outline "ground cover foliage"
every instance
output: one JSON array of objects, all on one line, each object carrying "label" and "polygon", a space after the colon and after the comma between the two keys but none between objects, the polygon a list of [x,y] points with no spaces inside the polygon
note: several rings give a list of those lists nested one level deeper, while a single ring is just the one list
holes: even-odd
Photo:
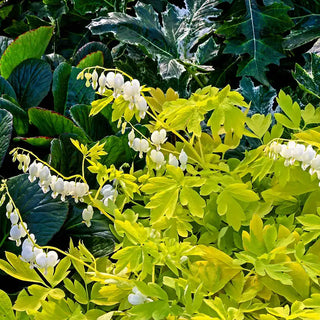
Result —
[{"label": "ground cover foliage", "polygon": [[10,287],[2,287],[0,315],[9,319],[190,319],[320,319],[319,197],[320,157],[317,153],[320,146],[318,25],[320,5],[317,1],[196,0],[174,1],[118,1],[44,0],[40,1],[0,1],[0,172],[2,177],[0,217],[1,277],[12,281]]}]

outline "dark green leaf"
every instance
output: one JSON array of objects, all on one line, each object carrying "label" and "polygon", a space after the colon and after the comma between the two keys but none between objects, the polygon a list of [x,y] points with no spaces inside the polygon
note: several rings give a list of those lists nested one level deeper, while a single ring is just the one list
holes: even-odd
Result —
[{"label": "dark green leaf", "polygon": [[300,66],[301,65],[296,64],[295,72],[293,74],[294,79],[297,81],[301,89],[315,96],[320,99],[320,56],[319,56],[315,54],[311,54],[310,59],[311,57],[311,61],[305,65],[305,69]]},{"label": "dark green leaf", "polygon": [[100,113],[92,117],[88,117],[92,106],[86,105],[74,105],[70,110],[70,114],[74,122],[87,133],[90,138],[94,141],[99,140],[113,133],[113,131],[107,119]]},{"label": "dark green leaf", "polygon": [[[78,136],[74,134],[63,134],[57,139],[53,139],[51,143],[51,160],[50,165],[66,176],[69,176],[73,174],[78,174],[81,167],[82,161],[82,157],[81,153],[77,151],[72,143],[71,144],[70,138],[77,139],[79,140]],[[80,143],[81,142],[84,143],[86,142],[80,139]]]},{"label": "dark green leaf", "polygon": [[13,70],[8,79],[15,91],[18,97],[18,101],[23,108],[27,109],[31,107],[37,106],[49,92],[52,79],[52,75],[51,70],[49,64],[42,60],[33,58],[25,60],[21,63]]},{"label": "dark green leaf", "polygon": [[24,110],[20,107],[18,103],[15,102],[13,98],[11,98],[11,101],[9,96],[4,95],[4,97],[0,99],[0,108],[4,109],[10,112],[13,116],[13,122],[14,128],[17,134],[20,135],[24,135],[28,132],[29,124],[28,116],[25,110]]},{"label": "dark green leaf", "polygon": [[106,67],[111,67],[113,66],[113,62],[111,54],[109,48],[104,44],[100,42],[89,42],[80,48],[75,55],[73,59],[74,64],[76,64],[76,65],[84,58],[89,54],[93,52],[100,51],[103,53],[104,65]]},{"label": "dark green leaf", "polygon": [[1,109],[0,110],[0,168],[1,166],[3,161],[10,143],[10,139],[11,139],[13,117],[12,116],[8,111]]},{"label": "dark green leaf", "polygon": [[38,136],[36,137],[16,137],[12,140],[17,141],[23,141],[33,146],[42,147],[49,147],[53,138],[49,137],[42,136]]},{"label": "dark green leaf", "polygon": [[74,238],[81,239],[93,255],[97,257],[101,256],[105,256],[109,254],[113,251],[114,245],[114,238],[112,234],[109,229],[109,225],[110,221],[102,214],[98,210],[94,210],[94,214],[91,220],[91,226],[88,228],[82,221],[82,212],[84,208],[73,207],[69,218],[65,225],[66,233]]},{"label": "dark green leaf", "polygon": [[64,62],[62,62],[55,70],[53,74],[53,79],[52,90],[54,101],[54,110],[59,113],[64,114],[65,112],[65,107],[67,95],[68,85],[69,80],[71,72],[71,67],[68,63]]},{"label": "dark green leaf", "polygon": [[113,164],[118,167],[122,165],[123,163],[128,162],[132,160],[135,153],[128,145],[128,139],[127,137],[128,131],[127,134],[121,135],[120,137],[116,136],[109,136],[101,140],[100,143],[106,142],[105,143],[104,149],[108,154],[102,157],[100,162],[107,166],[109,166]]},{"label": "dark green leaf", "polygon": [[17,66],[23,61],[30,58],[41,58],[45,51],[51,38],[53,31],[53,27],[40,27],[40,28],[33,30],[27,32],[21,35],[14,41],[9,45],[1,57],[0,62],[0,70],[3,77],[7,79],[11,73],[13,69]]},{"label": "dark green leaf", "polygon": [[204,64],[216,56],[217,56],[219,48],[219,46],[217,45],[212,37],[209,38],[209,39],[200,45],[199,45],[197,50],[196,55],[197,60],[200,65]]},{"label": "dark green leaf", "polygon": [[82,16],[83,15],[90,13],[94,13],[102,8],[107,8],[113,11],[114,7],[109,5],[114,1],[107,2],[103,0],[93,0],[89,1],[85,0],[74,0],[74,6],[75,10],[79,12]]},{"label": "dark green leaf", "polygon": [[78,127],[69,119],[62,115],[52,111],[40,108],[29,108],[28,113],[30,122],[37,127],[41,135],[52,137],[57,136],[63,133],[72,133],[77,134],[81,138],[86,138],[86,134],[82,129]]},{"label": "dark green leaf", "polygon": [[42,59],[50,64],[51,68],[55,70],[60,64],[66,61],[66,60],[62,55],[54,53],[52,53],[44,56],[42,56]]},{"label": "dark green leaf", "polygon": [[81,69],[73,67],[72,68],[70,76],[68,83],[68,88],[65,113],[69,112],[70,107],[77,104],[85,104],[90,105],[93,100],[94,100],[95,96],[95,92],[91,86],[86,88],[85,83],[85,79],[81,80],[81,79],[76,80],[78,75],[81,71]]},{"label": "dark green leaf", "polygon": [[4,36],[0,36],[0,59],[2,55],[6,49],[13,40],[9,38]]},{"label": "dark green leaf", "polygon": [[282,46],[282,33],[290,29],[294,25],[286,12],[291,8],[281,3],[275,3],[269,6],[263,6],[259,7],[256,0],[246,0],[246,13],[240,17],[236,16],[229,22],[225,22],[216,32],[227,36],[226,47],[223,52],[240,55],[248,54],[250,59],[245,59],[238,69],[238,75],[243,76],[252,76],[267,86],[268,82],[265,73],[269,64],[279,64],[280,58],[284,57]]},{"label": "dark green leaf", "polygon": [[34,29],[38,28],[42,26],[50,26],[50,23],[34,15],[26,15],[26,18],[28,23],[30,27],[30,29]]},{"label": "dark green leaf", "polygon": [[68,204],[52,198],[50,192],[44,194],[36,181],[32,183],[28,180],[28,174],[23,174],[9,179],[7,183],[8,185],[9,191],[15,203],[19,209],[24,221],[26,222],[31,233],[35,234],[38,245],[44,245],[48,243],[54,235],[56,233],[60,230],[66,218],[68,210]]},{"label": "dark green leaf", "polygon": [[99,66],[103,67],[104,65],[104,57],[102,51],[98,51],[90,53],[86,56],[78,63],[76,67],[79,68],[83,69],[88,67]]},{"label": "dark green leaf", "polygon": [[258,113],[267,115],[269,113],[274,113],[273,104],[274,104],[274,100],[277,94],[276,90],[271,87],[267,88],[267,87],[261,85],[256,87],[250,78],[245,77],[244,76],[240,82],[240,91],[246,100],[246,101],[251,102],[249,113],[250,114]]},{"label": "dark green leaf", "polygon": [[2,77],[0,75],[0,96],[3,96],[1,95],[6,94],[10,96],[15,99],[17,99],[16,94],[10,83]]},{"label": "dark green leaf", "polygon": [[311,16],[306,22],[301,25],[299,25],[297,29],[292,30],[289,35],[285,38],[283,44],[283,48],[287,50],[292,50],[303,45],[308,43],[320,37],[320,32],[319,28],[320,18],[319,16]]}]

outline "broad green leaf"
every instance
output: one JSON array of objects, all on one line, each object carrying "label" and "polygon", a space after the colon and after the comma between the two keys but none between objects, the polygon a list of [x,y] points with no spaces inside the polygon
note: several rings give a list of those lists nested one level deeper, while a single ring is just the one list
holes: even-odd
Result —
[{"label": "broad green leaf", "polygon": [[40,108],[30,108],[28,111],[29,118],[31,123],[37,127],[41,135],[52,137],[59,135],[63,133],[72,133],[76,134],[81,138],[85,139],[86,135],[84,131],[80,128],[75,125],[72,121],[64,116],[54,112],[53,111]]},{"label": "broad green leaf", "polygon": [[44,194],[36,181],[32,183],[28,180],[28,174],[23,174],[10,178],[7,183],[10,193],[24,220],[26,222],[31,233],[35,234],[35,236],[39,245],[46,245],[61,228],[66,218],[68,210],[68,204],[57,199],[53,199],[49,193]]},{"label": "broad green leaf", "polygon": [[75,55],[73,59],[74,64],[78,64],[82,60],[89,54],[95,52],[102,52],[103,56],[103,62],[105,67],[113,67],[113,62],[111,54],[109,49],[107,45],[101,42],[91,42],[87,43],[78,50]]},{"label": "broad green leaf", "polygon": [[103,67],[104,65],[104,59],[103,52],[101,51],[98,51],[90,53],[81,60],[80,61],[77,65],[76,67],[82,69],[89,67],[99,66]]},{"label": "broad green leaf", "polygon": [[80,104],[85,104],[90,105],[93,100],[94,100],[95,96],[95,92],[91,86],[86,88],[85,84],[86,80],[77,79],[78,74],[81,72],[81,69],[73,67],[72,66],[70,77],[68,83],[67,99],[66,100],[65,114],[69,112],[69,110],[73,105]]},{"label": "broad green leaf", "polygon": [[59,64],[59,65],[55,70],[53,74],[52,93],[53,93],[54,103],[54,110],[60,114],[64,114],[65,112],[66,99],[67,97],[68,83],[71,71],[71,67],[68,63],[64,62],[63,62]]},{"label": "broad green leaf", "polygon": [[17,100],[17,97],[15,92],[10,83],[2,77],[0,75],[0,96],[4,95],[2,94],[6,94],[8,95],[16,100]]},{"label": "broad green leaf", "polygon": [[320,74],[319,70],[320,66],[320,56],[315,54],[311,54],[311,61],[305,65],[305,68],[303,68],[298,64],[295,65],[295,71],[293,74],[294,79],[297,81],[300,88],[308,93],[309,93],[320,99]]},{"label": "broad green leaf", "polygon": [[53,138],[51,137],[41,136],[38,136],[34,137],[17,137],[13,138],[13,141],[23,141],[31,145],[31,146],[42,147],[49,147]]},{"label": "broad green leaf", "polygon": [[295,29],[291,30],[290,34],[285,37],[283,44],[283,48],[287,50],[292,50],[296,48],[306,44],[320,37],[318,26],[320,22],[319,16],[311,14],[308,17],[307,21],[306,21],[301,24],[299,22],[299,27]]},{"label": "broad green leaf", "polygon": [[[72,134],[61,134],[58,139],[53,139],[51,143],[51,150],[50,148],[51,156],[51,166],[52,166],[61,173],[66,176],[70,176],[70,175],[79,173],[79,167],[81,167],[82,159],[82,155],[78,152],[76,150],[72,143],[71,144],[70,138],[75,139],[79,139],[78,135]],[[86,143],[86,141],[79,140],[83,143]]]},{"label": "broad green leaf", "polygon": [[8,46],[1,57],[0,62],[0,71],[2,76],[6,79],[8,78],[15,67],[25,60],[31,58],[41,58],[45,51],[48,45],[50,40],[53,33],[53,27],[42,26],[37,29],[28,31],[20,36]]},{"label": "broad green leaf", "polygon": [[113,134],[113,131],[108,120],[101,114],[98,114],[93,117],[88,117],[92,109],[89,105],[80,104],[73,106],[70,110],[70,114],[74,122],[87,133],[90,138],[94,141],[101,139],[108,135]]},{"label": "broad green leaf", "polygon": [[0,98],[0,108],[9,111],[13,116],[13,125],[15,130],[18,135],[24,135],[28,132],[29,124],[28,116],[25,110],[22,109],[17,102],[11,99],[10,100],[6,99],[4,94],[3,98]]},{"label": "broad green leaf", "polygon": [[245,59],[239,66],[238,71],[238,76],[252,76],[263,84],[268,85],[268,81],[266,76],[267,66],[271,64],[275,64],[279,65],[280,59],[284,57],[283,51],[281,46],[282,40],[282,33],[290,29],[294,25],[287,13],[290,7],[281,2],[277,2],[270,5],[263,6],[258,4],[257,0],[245,0],[245,13],[239,17],[238,11],[233,11],[237,13],[233,18],[223,24],[216,32],[227,37],[224,53],[240,55],[249,55],[249,59]]},{"label": "broad green leaf", "polygon": [[0,168],[1,166],[3,161],[10,143],[12,131],[13,123],[13,118],[11,114],[8,111],[0,109]]},{"label": "broad green leaf", "polygon": [[12,309],[12,306],[11,301],[8,295],[2,290],[0,290],[0,319],[3,320],[15,320],[16,318]]},{"label": "broad green leaf", "polygon": [[38,106],[39,104],[48,93],[50,89],[52,78],[51,68],[50,68],[49,64],[42,60],[38,59],[27,59],[22,62],[16,67],[12,71],[8,79],[15,91],[17,95],[19,104],[25,109],[32,107]]},{"label": "broad green leaf", "polygon": [[73,207],[71,211],[67,221],[64,226],[65,232],[73,238],[81,240],[94,256],[97,257],[105,256],[111,253],[114,247],[114,237],[109,229],[109,225],[110,221],[106,217],[96,210],[94,210],[94,214],[91,220],[91,225],[89,229],[82,221],[82,214],[83,208]]}]

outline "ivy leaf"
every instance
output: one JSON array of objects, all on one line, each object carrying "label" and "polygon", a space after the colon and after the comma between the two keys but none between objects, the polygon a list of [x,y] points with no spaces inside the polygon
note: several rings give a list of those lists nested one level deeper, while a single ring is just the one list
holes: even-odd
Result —
[{"label": "ivy leaf", "polygon": [[[245,59],[243,63],[239,66],[237,76],[251,76],[267,86],[269,84],[265,73],[269,64],[275,64],[279,65],[280,59],[284,56],[281,44],[282,42],[282,33],[288,30],[294,25],[286,12],[291,8],[282,3],[274,3],[268,6],[259,6],[256,0],[245,0],[246,12],[240,17],[236,16],[229,22],[225,22],[217,31],[218,34],[226,35],[227,40],[225,41],[226,45],[224,53],[240,55],[248,54],[250,59]],[[275,29],[279,34],[274,34]]]},{"label": "ivy leaf", "polygon": [[50,89],[52,78],[51,68],[50,68],[49,64],[42,60],[38,59],[29,59],[25,60],[13,69],[8,79],[15,91],[17,95],[18,101],[23,108],[26,109],[37,106],[43,99],[48,93]]},{"label": "ivy leaf", "polygon": [[20,36],[7,47],[0,60],[0,71],[2,76],[6,79],[9,77],[13,69],[17,66],[23,61],[30,58],[36,58],[40,59],[44,53],[48,45],[50,40],[53,33],[53,27],[42,26],[37,29],[28,31]]}]

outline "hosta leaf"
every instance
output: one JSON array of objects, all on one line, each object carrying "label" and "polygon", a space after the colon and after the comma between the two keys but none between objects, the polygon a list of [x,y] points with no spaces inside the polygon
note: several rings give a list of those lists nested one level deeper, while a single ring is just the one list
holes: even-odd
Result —
[{"label": "hosta leaf", "polygon": [[104,63],[104,59],[102,51],[98,51],[90,53],[81,60],[80,61],[77,65],[76,67],[82,69],[89,67],[98,66],[99,66],[103,67]]},{"label": "hosta leaf", "polygon": [[41,58],[45,51],[48,45],[50,40],[53,33],[53,27],[42,26],[37,29],[28,31],[20,36],[14,41],[9,45],[1,57],[0,62],[0,71],[2,76],[6,79],[9,77],[13,69],[17,66],[23,61],[30,58]]},{"label": "hosta leaf", "polygon": [[305,69],[303,68],[298,64],[297,63],[295,67],[295,71],[293,74],[294,79],[298,82],[300,88],[305,91],[315,96],[320,99],[320,56],[319,56],[315,54],[311,54],[311,62],[305,65]]},{"label": "hosta leaf", "polygon": [[73,133],[77,135],[82,138],[86,138],[86,134],[82,129],[78,127],[69,119],[64,116],[46,109],[38,108],[30,108],[28,111],[29,118],[31,123],[37,127],[41,135],[52,137],[59,135],[63,133]]},{"label": "hosta leaf", "polygon": [[3,96],[1,95],[6,94],[10,96],[16,100],[17,100],[16,94],[10,83],[2,77],[0,75],[0,96]]},{"label": "hosta leaf", "polygon": [[20,135],[24,135],[28,132],[29,124],[28,116],[25,110],[22,109],[17,103],[10,100],[3,98],[6,97],[5,94],[2,99],[1,97],[0,100],[0,108],[4,109],[10,112],[13,116],[13,122],[14,128],[17,134]]},{"label": "hosta leaf", "polygon": [[[224,53],[228,53],[240,55],[248,54],[249,58],[244,61],[239,67],[238,71],[238,75],[245,76],[252,76],[262,83],[268,86],[268,81],[265,74],[268,64],[279,64],[280,58],[284,57],[281,46],[282,38],[280,34],[288,30],[293,26],[293,23],[287,14],[287,12],[290,8],[282,3],[276,3],[266,6],[259,6],[256,0],[245,0],[246,12],[240,17],[236,16],[229,22],[225,22],[216,32],[227,37]],[[275,29],[279,34],[274,34]],[[242,40],[244,35],[245,40]]]},{"label": "hosta leaf", "polygon": [[55,70],[53,74],[52,93],[53,93],[54,103],[54,110],[60,114],[64,114],[65,112],[65,108],[67,96],[69,78],[71,73],[71,67],[68,63],[64,62],[63,62],[59,64],[59,65]]},{"label": "hosta leaf", "polygon": [[11,136],[12,130],[13,118],[11,114],[8,111],[0,109],[0,168],[1,166],[3,161],[10,143]]},{"label": "hosta leaf", "polygon": [[24,221],[27,223],[30,233],[34,233],[39,245],[45,245],[61,228],[66,218],[68,210],[68,204],[52,198],[50,192],[45,194],[44,194],[36,181],[32,183],[28,180],[28,174],[23,174],[9,179],[7,183],[8,185],[9,191],[15,203],[19,209]]},{"label": "hosta leaf", "polygon": [[8,80],[10,82],[16,93],[18,98],[18,101],[23,108],[26,109],[37,106],[49,92],[52,79],[52,75],[51,70],[49,64],[42,60],[38,59],[29,59],[25,60],[16,67],[12,71]]}]

